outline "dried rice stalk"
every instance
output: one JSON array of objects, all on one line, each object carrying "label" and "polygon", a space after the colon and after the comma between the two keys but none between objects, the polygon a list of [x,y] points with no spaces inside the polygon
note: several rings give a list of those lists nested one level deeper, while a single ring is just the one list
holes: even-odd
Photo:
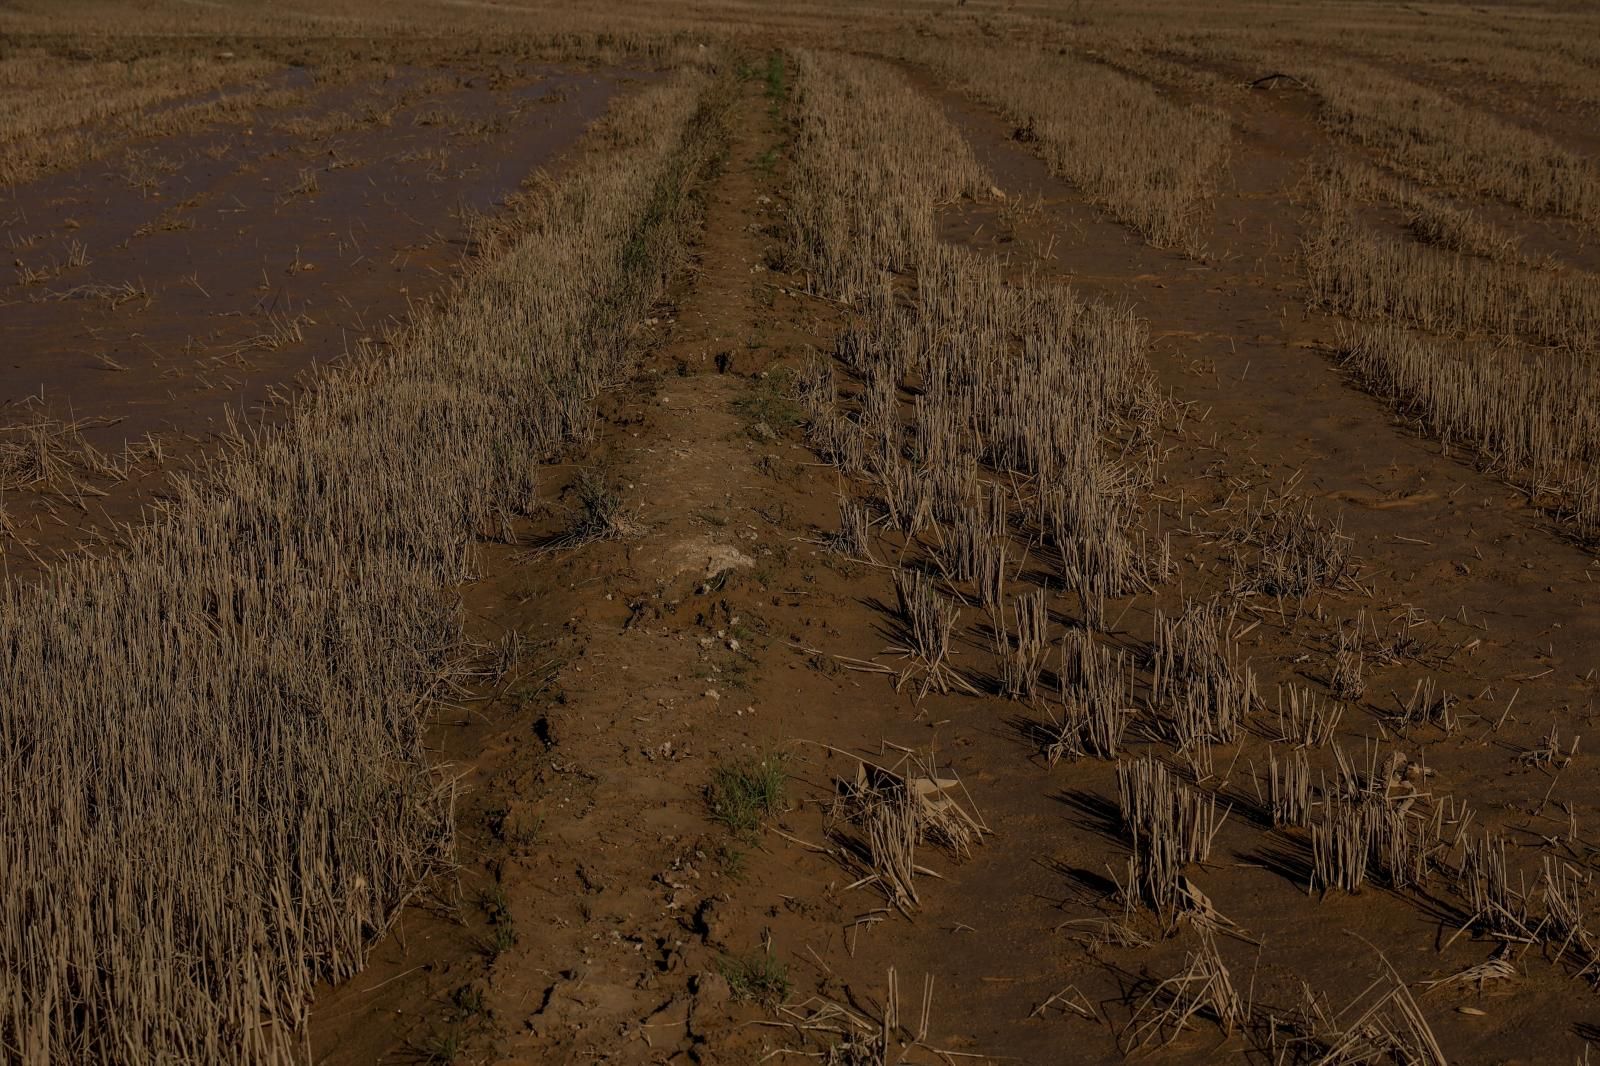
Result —
[{"label": "dried rice stalk", "polygon": [[845,841],[844,856],[862,870],[862,877],[849,887],[876,885],[892,904],[907,914],[919,904],[914,880],[919,873],[931,873],[916,863],[917,849],[924,845],[939,847],[958,860],[964,860],[990,830],[972,808],[959,778],[939,775],[933,751],[925,755],[909,751],[892,769],[859,760],[853,781],[839,781],[829,817],[831,835],[839,835],[842,826],[853,826],[862,836],[858,842]]}]

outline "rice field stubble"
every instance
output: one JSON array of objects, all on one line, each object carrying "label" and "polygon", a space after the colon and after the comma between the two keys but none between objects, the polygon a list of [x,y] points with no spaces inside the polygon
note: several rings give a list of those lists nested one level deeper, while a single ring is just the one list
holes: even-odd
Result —
[{"label": "rice field stubble", "polygon": [[[1152,1054],[1166,1061],[1429,1062],[1582,1057],[1594,973],[1592,795],[1578,738],[1594,700],[1592,583],[1580,508],[1557,501],[1584,460],[1583,433],[1528,433],[1508,404],[1485,407],[1493,358],[1565,359],[1567,377],[1528,392],[1550,403],[1581,399],[1586,335],[1570,261],[1535,262],[1498,236],[1514,219],[1488,172],[1394,173],[1343,183],[1356,224],[1396,249],[1360,307],[1330,299],[1307,268],[1319,232],[1303,193],[1351,143],[1349,166],[1386,164],[1294,98],[1180,75],[1202,50],[1150,34],[1141,57],[1098,57],[1077,44],[1114,19],[956,13],[923,27],[953,42],[894,41],[882,61],[811,46],[746,53],[692,269],[648,312],[660,337],[625,387],[598,393],[601,418],[545,484],[535,540],[514,507],[466,507],[456,526],[525,542],[476,545],[466,600],[487,676],[429,734],[468,774],[454,905],[404,911],[369,972],[319,1001],[318,1043],[365,1062],[378,1047],[427,1059],[717,1061],[801,1052],[828,1061],[1056,1061],[1065,1041],[1084,1062]],[[1147,152],[1118,155],[1091,138],[1079,170],[1062,148],[1078,100],[1038,98],[1023,119],[949,58],[1013,49],[1067,82],[1098,84],[1105,65]],[[1173,186],[1152,128],[1178,113],[1215,163]],[[349,527],[376,542],[413,535],[371,516]],[[1378,343],[1429,349],[1388,363]],[[1466,385],[1435,369],[1467,359]]]},{"label": "rice field stubble", "polygon": [[[279,428],[239,431],[227,452],[178,486],[155,522],[132,532],[117,556],[57,567],[33,587],[10,585],[3,613],[7,659],[5,741],[15,773],[5,824],[18,827],[6,877],[15,917],[6,924],[6,1041],[27,1062],[59,1057],[273,1061],[297,1058],[313,984],[357,971],[371,940],[450,853],[452,790],[448,778],[426,760],[421,739],[431,709],[450,699],[468,663],[452,588],[472,576],[471,538],[512,536],[515,521],[537,506],[537,464],[589,434],[593,397],[627,365],[629,337],[674,267],[692,185],[712,147],[704,78],[687,73],[620,106],[594,135],[608,151],[526,203],[528,233],[467,281],[440,316],[420,319],[321,382]],[[108,981],[122,971],[143,975],[139,985]]]}]

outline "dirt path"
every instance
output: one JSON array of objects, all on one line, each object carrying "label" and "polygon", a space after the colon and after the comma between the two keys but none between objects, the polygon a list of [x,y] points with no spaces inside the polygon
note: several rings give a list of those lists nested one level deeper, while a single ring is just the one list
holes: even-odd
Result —
[{"label": "dirt path", "polygon": [[[575,553],[592,576],[581,656],[560,678],[566,712],[556,717],[556,753],[581,765],[581,785],[545,812],[543,843],[556,854],[580,859],[572,870],[551,869],[535,855],[502,871],[516,927],[528,933],[491,968],[492,1003],[533,1005],[525,1030],[506,1041],[508,1062],[663,1061],[703,1040],[716,1004],[694,994],[716,959],[696,935],[695,916],[723,877],[701,798],[711,764],[772,740],[739,684],[751,660],[744,647],[758,638],[729,588],[747,583],[782,541],[760,517],[762,450],[737,409],[771,355],[772,336],[760,322],[761,253],[752,232],[765,216],[758,159],[772,145],[760,98],[749,85],[730,118],[733,131],[725,171],[710,191],[699,261],[667,336],[643,369],[640,392],[616,412],[604,440],[605,474],[620,489],[625,525],[639,530],[617,544],[596,544]],[[496,783],[507,795],[526,795],[533,781],[515,767]]]},{"label": "dirt path", "polygon": [[[785,369],[830,346],[838,315],[764,267],[784,164],[768,101],[749,83],[733,114],[728,166],[710,191],[701,253],[663,340],[611,412],[596,449],[596,466],[620,488],[630,535],[535,559],[488,558],[486,569],[502,576],[471,592],[487,638],[519,632],[522,659],[494,698],[441,730],[442,757],[463,768],[460,898],[409,910],[364,973],[320,1004],[319,1062],[358,1063],[390,1056],[513,1062],[746,1062],[805,1045],[802,1031],[769,1027],[777,1001],[840,1005],[881,1020],[891,969],[904,976],[907,1012],[928,977],[936,995],[929,1037],[942,1048],[1044,1056],[1061,1034],[1049,1024],[1014,1033],[1026,997],[1045,998],[1065,970],[1053,960],[1023,979],[1017,961],[1038,967],[1040,916],[1060,893],[1059,868],[1036,860],[1043,840],[1085,866],[1111,847],[1088,831],[1062,836],[1056,802],[1039,811],[1041,774],[991,708],[972,701],[916,701],[877,674],[850,671],[839,656],[876,655],[888,642],[889,571],[829,556],[819,541],[838,527],[834,477],[798,444]],[[926,909],[914,922],[891,912],[837,850],[823,848],[835,779],[851,780],[861,757],[893,763],[897,749],[932,745],[941,761],[999,804],[1006,842],[927,890]],[[767,754],[781,759],[787,778],[783,809],[760,835],[733,832],[710,816],[705,792],[716,770]],[[767,984],[739,977],[766,969]]]},{"label": "dirt path", "polygon": [[760,232],[774,221],[776,125],[757,83],[746,82],[729,118],[732,135],[725,167],[708,192],[705,233],[686,287],[663,313],[662,341],[611,405],[589,468],[573,479],[569,501],[585,477],[616,491],[620,537],[530,556],[508,551],[485,556],[491,578],[468,593],[487,640],[513,633],[521,652],[494,697],[440,732],[444,758],[463,767],[461,898],[410,909],[359,980],[332,992],[320,1010],[319,1062],[368,1062],[390,1055],[497,1057],[507,1062],[676,1062],[731,1024],[729,986],[716,972],[725,951],[756,948],[761,933],[727,902],[737,878],[759,877],[763,859],[710,821],[704,794],[714,766],[778,747],[793,725],[755,696],[758,677],[783,638],[762,614],[792,549],[794,512],[784,498],[805,454],[776,435],[792,417],[786,377],[766,375],[769,362],[808,345],[811,309],[768,281]]}]

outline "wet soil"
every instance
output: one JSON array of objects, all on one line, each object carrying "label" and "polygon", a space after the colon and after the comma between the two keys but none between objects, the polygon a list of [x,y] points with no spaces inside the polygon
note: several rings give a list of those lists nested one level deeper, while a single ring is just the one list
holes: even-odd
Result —
[{"label": "wet soil", "polygon": [[159,458],[136,463],[128,480],[78,476],[92,491],[10,493],[5,503],[18,534],[9,554],[20,568],[137,516],[171,467],[206,453],[229,422],[265,418],[313,367],[336,361],[359,344],[382,344],[388,327],[447,287],[481,227],[540,168],[552,168],[616,93],[647,73],[529,67],[517,70],[400,68],[387,77],[322,87],[300,108],[258,113],[252,122],[131,145],[123,154],[7,190],[0,212],[15,271],[0,291],[0,389],[7,424],[47,416],[81,426],[84,442],[114,456],[151,437],[160,443]]}]

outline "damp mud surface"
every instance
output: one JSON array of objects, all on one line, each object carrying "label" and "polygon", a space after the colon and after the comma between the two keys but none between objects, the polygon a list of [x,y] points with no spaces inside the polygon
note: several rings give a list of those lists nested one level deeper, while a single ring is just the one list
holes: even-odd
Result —
[{"label": "damp mud surface", "polygon": [[160,455],[111,483],[90,477],[96,493],[88,507],[10,495],[6,505],[29,555],[81,544],[87,530],[136,517],[165,466],[203,452],[220,431],[266,418],[315,367],[335,362],[360,345],[382,345],[387,328],[443,291],[508,196],[552,169],[614,96],[647,72],[530,66],[511,70],[397,68],[378,79],[311,87],[303,103],[190,134],[135,142],[106,157],[2,191],[0,237],[12,262],[0,291],[0,422],[71,427],[73,439],[108,455]]}]

